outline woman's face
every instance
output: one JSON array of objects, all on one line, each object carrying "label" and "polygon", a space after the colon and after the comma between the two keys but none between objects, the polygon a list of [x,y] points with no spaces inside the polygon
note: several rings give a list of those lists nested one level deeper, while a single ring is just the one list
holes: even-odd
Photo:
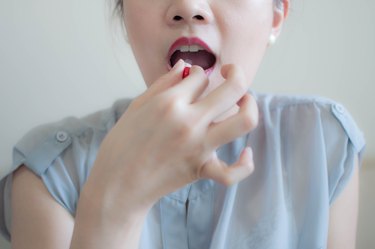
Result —
[{"label": "woman's face", "polygon": [[169,70],[177,60],[181,58],[190,63],[200,65],[204,68],[210,80],[210,90],[222,82],[220,71],[221,65],[233,63],[243,68],[248,81],[252,81],[263,57],[271,34],[277,34],[280,29],[284,13],[274,7],[273,0],[124,0],[123,4],[125,25],[129,41],[146,83],[149,86],[158,78]]}]

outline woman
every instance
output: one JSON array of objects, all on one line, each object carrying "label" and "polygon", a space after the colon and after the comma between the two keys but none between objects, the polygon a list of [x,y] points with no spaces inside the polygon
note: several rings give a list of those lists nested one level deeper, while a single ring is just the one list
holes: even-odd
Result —
[{"label": "woman", "polygon": [[[2,230],[10,236],[13,248],[292,248],[355,248],[355,241],[358,189],[358,159],[364,147],[363,137],[350,116],[341,105],[325,99],[293,96],[276,96],[250,93],[249,89],[268,46],[276,39],[288,14],[289,0],[125,0],[117,2],[124,22],[129,41],[148,88],[142,95],[134,99],[116,102],[113,107],[81,119],[71,118],[31,130],[15,147],[12,173],[2,181]],[[187,75],[185,68],[188,63],[193,65]]]}]

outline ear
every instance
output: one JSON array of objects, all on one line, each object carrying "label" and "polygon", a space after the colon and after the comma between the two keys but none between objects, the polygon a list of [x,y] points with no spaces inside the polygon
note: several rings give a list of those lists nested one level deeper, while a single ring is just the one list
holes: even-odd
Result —
[{"label": "ear", "polygon": [[278,5],[274,4],[273,18],[273,21],[271,33],[270,35],[272,35],[276,38],[280,35],[284,21],[285,21],[288,15],[289,11],[290,0],[281,0],[281,2],[280,6],[276,6]]}]

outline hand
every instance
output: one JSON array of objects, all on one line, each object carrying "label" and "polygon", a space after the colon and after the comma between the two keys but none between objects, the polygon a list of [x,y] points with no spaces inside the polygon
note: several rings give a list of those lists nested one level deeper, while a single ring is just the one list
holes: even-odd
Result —
[{"label": "hand", "polygon": [[[93,191],[94,196],[101,196],[100,201],[108,200],[108,205],[118,211],[125,210],[130,212],[148,209],[161,197],[189,183],[201,178],[209,178],[226,185],[233,184],[247,177],[253,171],[253,163],[250,148],[245,148],[237,162],[229,166],[217,158],[216,149],[255,128],[258,121],[258,111],[256,103],[252,96],[247,93],[248,85],[242,72],[236,65],[224,65],[221,72],[225,80],[221,85],[204,97],[201,97],[208,85],[208,79],[201,67],[193,66],[190,71],[190,75],[184,79],[180,78],[185,64],[181,61],[176,64],[172,70],[158,80],[143,94],[134,100],[120,119],[104,140],[99,151],[96,161],[87,183]],[[239,109],[237,113],[219,122],[214,122],[216,118],[237,105]]]}]

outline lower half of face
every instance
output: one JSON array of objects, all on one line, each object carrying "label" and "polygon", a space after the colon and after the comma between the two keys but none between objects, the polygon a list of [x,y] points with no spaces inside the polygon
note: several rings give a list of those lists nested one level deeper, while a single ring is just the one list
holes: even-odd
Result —
[{"label": "lower half of face", "polygon": [[266,50],[269,36],[272,28],[273,18],[273,0],[194,0],[190,1],[182,0],[124,0],[124,20],[129,41],[146,83],[149,86],[157,79],[168,71],[180,57],[191,64],[198,64],[205,68],[210,80],[209,91],[224,82],[220,72],[221,67],[226,64],[235,64],[242,68],[248,81],[252,82]]}]

